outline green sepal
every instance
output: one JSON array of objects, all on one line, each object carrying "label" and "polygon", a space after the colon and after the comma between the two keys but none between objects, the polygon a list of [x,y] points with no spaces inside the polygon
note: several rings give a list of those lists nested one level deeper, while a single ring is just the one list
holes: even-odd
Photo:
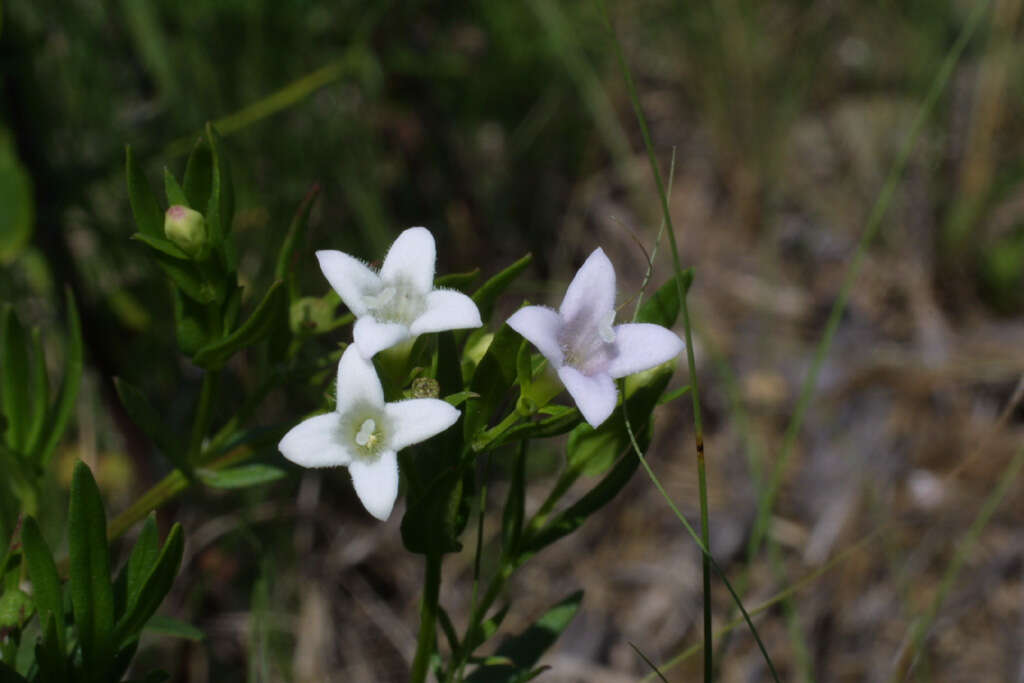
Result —
[{"label": "green sepal", "polygon": [[164,214],[144,174],[135,161],[130,144],[126,149],[126,173],[130,204],[137,228],[142,233],[148,236],[160,238],[164,237],[163,224]]},{"label": "green sepal", "polygon": [[200,469],[195,472],[202,483],[213,488],[224,489],[234,489],[245,488],[275,481],[285,476],[285,471],[273,466],[261,464],[250,464],[223,470]]},{"label": "green sepal", "polygon": [[115,377],[114,381],[115,387],[120,400],[128,416],[156,446],[172,464],[187,471],[188,467],[184,454],[184,448],[176,440],[165,424],[166,418],[162,415],[151,405],[146,397],[140,390],[121,378]]},{"label": "green sepal", "polygon": [[550,648],[569,625],[578,612],[583,596],[583,591],[577,591],[549,609],[534,624],[518,635],[504,640],[495,654],[496,660],[479,668],[466,678],[466,683],[521,683],[531,680],[543,672],[544,668],[534,668],[542,655]]},{"label": "green sepal", "polygon": [[473,301],[477,304],[482,320],[489,320],[496,300],[529,265],[532,261],[532,253],[527,254],[492,277],[478,290],[472,296]]},{"label": "green sepal", "polygon": [[51,619],[60,626],[56,633],[60,652],[66,652],[66,645],[64,637],[64,615],[60,579],[49,547],[42,535],[34,518],[26,517],[22,525],[21,537],[28,571],[33,587],[33,600],[42,625]]},{"label": "green sepal", "polygon": [[315,184],[307,193],[300,204],[290,223],[283,242],[278,254],[275,269],[275,278],[279,280],[289,279],[291,272],[291,264],[295,252],[305,235],[307,229],[309,216],[312,206],[320,191],[320,184]]},{"label": "green sepal", "polygon": [[28,337],[16,314],[9,305],[5,305],[0,316],[0,366],[3,370],[0,374],[0,391],[2,391],[2,412],[6,419],[6,442],[13,451],[20,454],[24,452],[29,424],[30,414]]},{"label": "green sepal", "polygon": [[206,140],[200,137],[193,148],[187,163],[182,185],[183,190],[190,207],[202,211],[208,206],[212,187],[213,173],[213,159],[210,147]]},{"label": "green sepal", "polygon": [[132,235],[131,239],[141,242],[158,252],[172,258],[184,261],[189,260],[189,256],[179,247],[169,240],[162,236],[157,237],[138,232]]},{"label": "green sepal", "polygon": [[195,208],[190,203],[184,191],[178,181],[168,167],[164,166],[164,183],[167,202],[169,206],[179,205],[191,208]]},{"label": "green sepal", "polygon": [[237,329],[226,337],[206,345],[195,354],[194,363],[207,369],[218,369],[232,356],[241,349],[252,345],[269,335],[280,320],[286,320],[287,310],[287,294],[281,281],[275,281],[268,290],[263,299],[247,320]]},{"label": "green sepal", "polygon": [[171,588],[180,567],[184,545],[181,525],[176,523],[171,529],[159,555],[141,581],[141,586],[135,596],[129,591],[124,615],[119,619],[114,629],[114,642],[122,647],[137,638],[144,625],[155,612]]},{"label": "green sepal", "polygon": [[32,460],[40,466],[47,464],[63,434],[75,405],[83,368],[83,344],[80,319],[74,297],[68,287],[65,292],[67,312],[66,328],[68,344],[66,348],[66,358],[63,376],[56,400],[48,411],[46,420],[37,443],[31,445]]},{"label": "green sepal", "polygon": [[85,671],[89,672],[88,681],[107,681],[107,674],[113,658],[114,597],[110,577],[109,555],[106,532],[106,519],[100,494],[90,470],[84,463],[78,462],[75,467],[72,482],[68,517],[71,601]]}]

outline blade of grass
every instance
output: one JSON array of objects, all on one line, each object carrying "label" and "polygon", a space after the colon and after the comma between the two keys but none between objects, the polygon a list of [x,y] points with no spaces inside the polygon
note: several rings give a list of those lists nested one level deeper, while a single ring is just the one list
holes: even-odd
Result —
[{"label": "blade of grass", "polygon": [[748,546],[748,558],[754,557],[760,549],[766,534],[771,513],[786,466],[792,454],[814,392],[822,366],[830,348],[870,244],[880,228],[912,152],[952,74],[966,46],[978,28],[990,4],[990,0],[982,0],[974,6],[953,46],[949,50],[932,83],[899,150],[882,188],[870,213],[834,304],[802,387],[793,416],[786,430],[780,454],[771,473],[766,494],[759,499],[759,508]]},{"label": "blade of grass", "polygon": [[628,93],[642,136],[659,197],[663,217],[667,226],[678,298],[683,321],[687,360],[690,377],[691,395],[694,424],[701,520],[700,518],[702,548],[703,608],[705,641],[704,680],[709,683],[713,676],[713,639],[711,605],[711,564],[706,475],[702,417],[699,396],[699,387],[692,341],[692,333],[686,294],[683,287],[682,270],[666,191],[650,134],[632,75],[614,28],[606,3],[602,0],[598,0],[604,16],[616,57],[626,83]]},{"label": "blade of grass", "polygon": [[945,571],[939,588],[923,617],[914,621],[909,634],[910,645],[897,661],[892,675],[889,680],[893,682],[907,679],[912,671],[921,649],[929,635],[940,609],[951,591],[967,558],[976,545],[981,533],[1017,478],[1024,464],[1024,448],[1020,448],[1001,474],[995,489],[986,498],[963,540],[959,545]]},{"label": "blade of grass", "polygon": [[652,669],[652,673],[656,674],[659,679],[665,683],[669,683],[667,680],[658,668],[632,641],[628,641],[629,645],[646,664]]}]

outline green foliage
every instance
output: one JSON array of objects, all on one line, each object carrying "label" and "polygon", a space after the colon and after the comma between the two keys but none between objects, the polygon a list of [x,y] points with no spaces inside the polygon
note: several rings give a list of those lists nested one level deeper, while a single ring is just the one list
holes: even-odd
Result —
[{"label": "green foliage", "polygon": [[19,255],[31,238],[34,230],[35,210],[31,177],[18,159],[8,131],[0,125],[0,264],[9,264]]}]

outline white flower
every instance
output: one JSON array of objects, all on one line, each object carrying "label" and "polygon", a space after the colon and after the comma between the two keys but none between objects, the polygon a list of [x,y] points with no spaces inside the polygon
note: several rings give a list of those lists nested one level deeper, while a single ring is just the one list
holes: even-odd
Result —
[{"label": "white flower", "polygon": [[353,329],[354,343],[364,358],[370,359],[378,352],[424,333],[478,327],[482,325],[479,311],[470,297],[452,290],[433,289],[436,249],[433,235],[424,227],[413,227],[402,232],[392,245],[378,274],[360,260],[340,251],[324,250],[316,252],[321,268],[328,281],[357,319]]},{"label": "white flower", "polygon": [[615,314],[615,274],[612,264],[599,247],[591,254],[572,280],[557,312],[544,306],[524,306],[507,320],[508,325],[528,340],[545,356],[576,403],[582,415],[591,426],[597,427],[611,415],[617,402],[617,390],[614,379],[652,368],[678,355],[684,349],[684,343],[676,334],[659,325],[643,323],[613,325]]},{"label": "white flower", "polygon": [[457,421],[460,412],[447,402],[437,399],[411,399],[385,404],[382,386],[372,364],[363,358],[353,345],[343,353],[338,367],[336,411],[307,419],[290,430],[279,443],[279,449],[286,458],[304,467],[347,466],[356,492],[367,511],[382,521],[388,519],[397,496],[399,476],[396,451],[427,439],[447,429]]}]

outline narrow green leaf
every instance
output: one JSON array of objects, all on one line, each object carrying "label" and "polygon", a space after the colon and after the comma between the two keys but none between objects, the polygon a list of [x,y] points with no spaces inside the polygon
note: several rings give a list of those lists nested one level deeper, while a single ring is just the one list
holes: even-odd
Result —
[{"label": "narrow green leaf", "polygon": [[169,206],[180,205],[193,208],[189,202],[184,191],[178,181],[168,167],[164,166],[164,181],[166,198]]},{"label": "narrow green leaf", "polygon": [[69,679],[67,668],[67,657],[64,642],[64,627],[62,619],[55,617],[53,613],[47,612],[43,621],[42,632],[43,636],[35,647],[35,660],[39,669],[39,683],[66,683]]},{"label": "narrow green leaf", "polygon": [[529,265],[532,261],[532,253],[527,254],[491,278],[478,290],[472,296],[480,311],[482,319],[486,322],[490,318],[496,300]]},{"label": "narrow green leaf", "polygon": [[151,405],[145,395],[137,388],[121,378],[115,377],[114,382],[120,401],[128,416],[172,463],[181,468],[187,469],[182,446],[165,426],[166,418]]},{"label": "narrow green leaf", "polygon": [[211,243],[217,247],[221,246],[230,232],[234,209],[234,199],[230,168],[229,164],[224,152],[220,136],[212,124],[208,123],[206,127],[206,133],[212,152],[213,163],[211,189],[206,212],[206,220],[211,232]]},{"label": "narrow green leaf", "polygon": [[155,519],[155,515],[151,513],[146,519],[130,555],[124,570],[124,601],[121,612],[121,619],[126,612],[128,605],[137,603],[145,580],[149,575],[156,563],[161,551]]},{"label": "narrow green leaf", "polygon": [[279,280],[272,284],[260,303],[243,325],[225,338],[207,345],[198,351],[194,358],[195,363],[207,369],[215,369],[220,367],[239,350],[254,344],[269,334],[278,320],[284,320],[286,325],[287,309],[287,294],[282,282]]},{"label": "narrow green leaf", "polygon": [[450,617],[445,609],[439,605],[438,608],[438,621],[447,640],[449,647],[452,652],[458,652],[460,641]]},{"label": "narrow green leaf", "polygon": [[144,628],[145,631],[164,636],[178,638],[198,642],[205,640],[205,635],[201,630],[194,626],[183,621],[158,614],[151,617]]},{"label": "narrow green leaf", "polygon": [[199,479],[208,486],[221,489],[234,489],[250,487],[275,481],[285,476],[285,471],[273,466],[260,464],[250,464],[223,470],[198,469],[197,474]]},{"label": "narrow green leaf", "polygon": [[28,516],[23,523],[21,535],[29,576],[32,582],[32,593],[36,611],[40,619],[40,623],[45,624],[50,617],[60,626],[56,630],[60,653],[66,652],[64,636],[64,616],[61,586],[55,563],[49,547],[42,535],[34,518]]},{"label": "narrow green leaf", "polygon": [[579,590],[551,608],[523,633],[503,641],[495,656],[506,660],[511,663],[497,663],[477,669],[466,679],[467,683],[519,683],[533,679],[544,670],[533,669],[540,658],[554,643],[571,622],[579,610],[583,595]]},{"label": "narrow green leaf", "polygon": [[467,294],[469,289],[472,285],[479,277],[481,272],[479,268],[475,268],[474,270],[461,273],[452,273],[437,277],[435,281],[435,288],[442,288],[453,289]]},{"label": "narrow green leaf", "polygon": [[32,453],[38,443],[47,418],[50,397],[44,349],[38,328],[32,333],[32,364],[30,394],[32,398],[31,419],[27,432],[25,449],[26,453]]},{"label": "narrow green leaf", "polygon": [[162,238],[164,234],[163,225],[164,213],[157,201],[144,174],[135,161],[131,146],[126,146],[126,167],[127,183],[130,202],[136,225],[140,232],[149,236]]},{"label": "narrow green leaf", "polygon": [[35,209],[32,180],[29,174],[18,158],[10,135],[6,129],[0,126],[0,264],[8,264],[14,261],[29,242],[33,234],[35,222]]},{"label": "narrow green leaf", "polygon": [[[509,610],[510,605],[506,603],[495,613],[489,618],[484,620],[467,635],[466,648],[464,649],[468,652],[474,651],[496,634]],[[503,663],[512,663],[507,658],[501,657]]]},{"label": "narrow green leaf", "polygon": [[16,314],[10,306],[5,306],[0,318],[0,385],[2,389],[2,402],[0,406],[7,422],[6,441],[10,448],[19,454],[23,452],[26,442],[30,416],[29,375],[28,338]]},{"label": "narrow green leaf", "polygon": [[182,186],[190,207],[203,212],[208,205],[211,191],[213,175],[213,158],[209,144],[203,138],[199,138],[196,143],[188,159]]},{"label": "narrow green leaf", "polygon": [[495,335],[482,359],[475,369],[468,389],[479,394],[481,398],[466,404],[464,424],[465,442],[472,443],[480,431],[488,427],[488,421],[500,417],[498,413],[516,379],[516,363],[517,353],[522,342],[521,336],[505,324]]},{"label": "narrow green leaf", "polygon": [[517,353],[516,375],[516,382],[523,388],[529,387],[532,380],[533,373],[532,346],[526,339],[523,339]]},{"label": "narrow green leaf", "polygon": [[319,183],[310,188],[292,219],[278,254],[275,270],[275,279],[284,280],[291,272],[291,266],[295,251],[305,235],[308,224],[308,220],[311,208],[320,191]]},{"label": "narrow green leaf", "polygon": [[502,526],[503,553],[507,557],[514,557],[522,534],[525,506],[525,466],[528,441],[523,440],[520,444],[514,461],[509,488],[503,513]]},{"label": "narrow green leaf", "polygon": [[[680,304],[675,280],[677,276],[673,276],[642,304],[636,316],[636,322],[656,324],[671,328],[674,324],[679,314]],[[680,273],[682,287],[684,294],[688,292],[693,281],[694,273],[692,268],[688,268]]]},{"label": "narrow green leaf", "polygon": [[510,429],[488,447],[491,448],[525,439],[544,438],[561,435],[574,429],[582,420],[578,409],[566,406],[559,406],[549,406],[544,409],[547,416],[542,419],[520,423]]},{"label": "narrow green leaf", "polygon": [[66,326],[68,343],[63,376],[56,400],[49,412],[46,423],[42,431],[38,445],[33,450],[33,460],[41,465],[46,465],[62,436],[75,406],[83,368],[83,345],[80,320],[74,297],[69,287],[65,293],[67,312]]},{"label": "narrow green leaf", "polygon": [[189,261],[189,256],[175,244],[162,236],[153,236],[140,232],[132,234],[131,239],[141,242],[155,250],[163,254],[179,260],[185,261]]},{"label": "narrow green leaf", "polygon": [[202,306],[190,298],[185,296],[180,290],[172,287],[172,301],[175,323],[177,342],[180,349],[186,355],[193,355],[208,343],[211,335],[206,326],[207,321],[204,316]]},{"label": "narrow green leaf", "polygon": [[71,601],[85,670],[91,673],[89,681],[104,681],[113,656],[114,599],[110,576],[109,556],[106,533],[106,520],[100,493],[90,470],[84,463],[78,462],[73,473],[68,521]]},{"label": "narrow green leaf", "polygon": [[180,524],[174,524],[158,557],[144,580],[135,600],[127,602],[125,614],[115,626],[114,642],[122,646],[135,639],[146,623],[153,615],[169,591],[178,572],[183,554],[183,536]]},{"label": "narrow green leaf", "polygon": [[217,283],[209,281],[200,271],[197,265],[193,262],[180,260],[158,251],[152,255],[163,272],[186,296],[200,304],[209,304],[218,300],[220,294]]}]

